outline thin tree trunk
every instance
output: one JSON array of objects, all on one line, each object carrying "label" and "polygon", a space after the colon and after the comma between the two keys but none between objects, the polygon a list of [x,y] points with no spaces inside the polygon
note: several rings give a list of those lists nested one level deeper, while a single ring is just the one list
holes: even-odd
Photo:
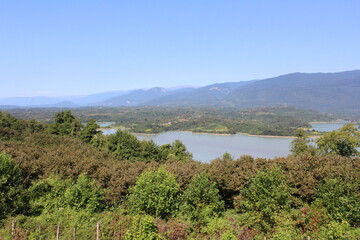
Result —
[{"label": "thin tree trunk", "polygon": [[15,220],[13,219],[11,223],[11,239],[15,239]]},{"label": "thin tree trunk", "polygon": [[96,226],[96,240],[100,240],[100,223],[101,225],[100,221],[99,221]]},{"label": "thin tree trunk", "polygon": [[59,240],[60,236],[60,223],[58,223],[57,228],[56,236],[56,240]]}]

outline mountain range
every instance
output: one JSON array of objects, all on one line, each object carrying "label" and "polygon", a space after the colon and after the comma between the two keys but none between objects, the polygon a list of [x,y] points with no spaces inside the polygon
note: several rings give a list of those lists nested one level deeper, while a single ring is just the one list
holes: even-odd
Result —
[{"label": "mountain range", "polygon": [[247,81],[218,83],[198,88],[191,87],[175,88],[169,89],[157,87],[146,89],[140,89],[129,91],[114,91],[94,94],[83,97],[74,97],[52,98],[48,97],[16,98],[0,98],[0,108],[39,107],[68,107],[101,106],[107,107],[130,106],[206,106],[229,107],[243,108],[254,107],[261,107],[281,105],[292,106],[300,108],[331,113],[360,112],[360,70],[333,73],[293,73],[267,79]]}]

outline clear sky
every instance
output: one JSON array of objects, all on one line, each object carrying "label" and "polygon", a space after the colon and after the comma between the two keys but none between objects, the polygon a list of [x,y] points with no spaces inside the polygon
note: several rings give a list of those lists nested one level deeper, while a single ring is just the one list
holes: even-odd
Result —
[{"label": "clear sky", "polygon": [[59,1],[39,0],[28,1],[0,0],[0,97],[45,95],[52,96],[63,96],[78,95],[115,90],[124,90],[157,86],[162,87],[185,85],[202,86],[218,82],[239,81],[265,78],[293,72],[333,72],[360,69],[360,0],[298,0],[291,1],[255,0],[251,1],[231,0],[222,1],[216,0],[143,0],[85,1],[63,0]]}]

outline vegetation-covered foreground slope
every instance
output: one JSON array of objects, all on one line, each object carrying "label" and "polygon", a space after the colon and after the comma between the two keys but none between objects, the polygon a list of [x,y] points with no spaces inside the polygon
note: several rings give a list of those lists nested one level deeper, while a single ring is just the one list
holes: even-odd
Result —
[{"label": "vegetation-covered foreground slope", "polygon": [[303,239],[309,236],[313,239],[357,239],[360,235],[360,202],[359,198],[360,174],[360,160],[356,151],[350,153],[335,150],[356,148],[360,145],[359,131],[351,125],[332,133],[326,134],[314,149],[303,132],[298,132],[298,137],[293,146],[294,155],[270,160],[243,156],[235,160],[227,154],[207,164],[193,161],[182,142],[158,146],[151,142],[139,141],[130,134],[120,131],[113,135],[103,136],[96,131],[96,123],[90,120],[85,126],[69,112],[56,113],[56,121],[49,125],[30,120],[19,120],[5,113],[0,113],[0,215],[0,239],[31,239],[50,239],[55,237],[57,226],[60,226],[60,238],[72,239],[75,229],[78,239],[91,239],[95,237],[95,225],[101,221],[101,239],[264,239]]}]

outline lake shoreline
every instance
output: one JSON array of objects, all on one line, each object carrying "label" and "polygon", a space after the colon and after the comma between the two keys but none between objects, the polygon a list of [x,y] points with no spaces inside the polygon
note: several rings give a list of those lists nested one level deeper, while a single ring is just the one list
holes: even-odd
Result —
[{"label": "lake shoreline", "polygon": [[309,122],[309,124],[329,124],[340,123],[344,123],[348,121],[342,120],[337,120],[335,121],[319,121]]},{"label": "lake shoreline", "polygon": [[[171,131],[165,131],[157,133],[149,133],[133,132],[129,132],[135,135],[153,136],[156,135],[164,133],[173,132],[185,132],[190,133],[196,135],[205,135],[224,136],[229,136],[238,134],[252,137],[256,137],[275,138],[289,138],[293,139],[297,137],[295,136],[289,136],[269,135],[259,135],[242,132],[237,132],[236,134],[224,133],[219,133],[199,132],[185,131],[179,130],[175,130]],[[116,128],[99,128],[98,130],[102,131],[103,130],[114,130],[123,129],[120,127]],[[311,135],[308,137],[313,138],[317,138],[323,135]]]},{"label": "lake shoreline", "polygon": [[297,138],[294,136],[286,136],[268,135],[258,135],[246,133],[240,132],[235,133],[237,134],[221,133],[209,133],[201,132],[183,131],[164,131],[166,132],[154,133],[136,133],[132,132],[132,134],[139,135],[155,135],[163,133],[176,132],[185,132],[190,133],[196,135],[206,135],[225,136],[229,136],[238,134],[240,135],[244,135],[252,137],[260,137],[279,138]]},{"label": "lake shoreline", "polygon": [[269,135],[258,135],[246,133],[239,132],[236,134],[244,135],[252,137],[260,137],[275,138],[297,138],[294,136],[285,136]]}]

